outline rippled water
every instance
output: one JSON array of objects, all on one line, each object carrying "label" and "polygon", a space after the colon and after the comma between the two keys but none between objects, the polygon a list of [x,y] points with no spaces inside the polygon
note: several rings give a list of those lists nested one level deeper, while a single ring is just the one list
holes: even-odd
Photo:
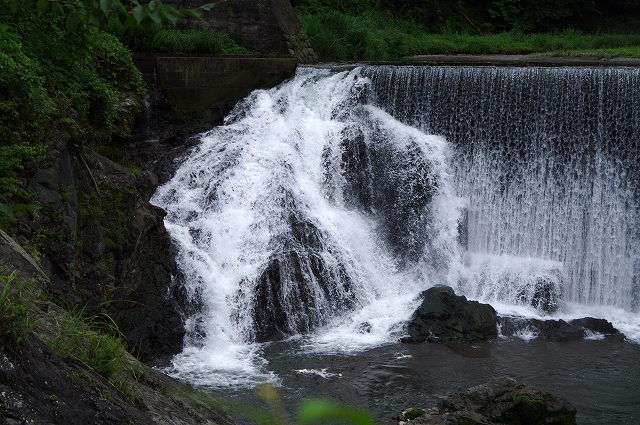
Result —
[{"label": "rippled water", "polygon": [[[268,363],[267,368],[279,376],[280,392],[291,409],[304,397],[319,396],[368,407],[376,414],[382,424],[393,423],[392,417],[407,407],[434,407],[440,398],[488,381],[497,376],[506,375],[528,384],[540,387],[565,398],[578,409],[577,420],[580,425],[631,425],[640,423],[640,345],[588,340],[565,343],[554,343],[532,340],[528,342],[516,339],[479,344],[491,350],[490,358],[471,358],[458,355],[444,345],[434,344],[390,344],[353,355],[345,354],[314,354],[303,348],[304,341],[271,343],[262,348],[262,354]],[[244,390],[235,393],[240,397],[251,398],[251,392]]]}]

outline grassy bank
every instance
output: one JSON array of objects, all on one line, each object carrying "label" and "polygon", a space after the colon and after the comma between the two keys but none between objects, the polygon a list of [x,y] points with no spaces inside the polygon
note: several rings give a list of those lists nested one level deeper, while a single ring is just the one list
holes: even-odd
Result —
[{"label": "grassy bank", "polygon": [[105,30],[119,39],[122,44],[134,53],[157,53],[180,54],[215,54],[238,55],[249,55],[258,53],[239,45],[226,34],[214,31],[208,27],[194,28],[186,30],[180,30],[172,28],[162,28],[158,25],[147,28],[131,28],[112,19]]},{"label": "grassy bank", "polygon": [[536,33],[506,32],[482,34],[462,33],[430,33],[425,27],[410,21],[371,11],[355,16],[336,11],[326,11],[313,14],[299,10],[298,16],[309,37],[314,48],[322,61],[350,61],[365,60],[370,61],[393,60],[412,55],[445,54],[530,54],[543,53],[557,56],[640,57],[640,34],[584,34],[579,31],[569,30],[552,33]]}]

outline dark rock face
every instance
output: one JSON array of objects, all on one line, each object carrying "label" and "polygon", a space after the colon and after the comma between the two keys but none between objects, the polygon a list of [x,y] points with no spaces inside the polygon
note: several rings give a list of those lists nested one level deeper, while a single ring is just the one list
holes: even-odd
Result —
[{"label": "dark rock face", "polygon": [[[402,264],[411,263],[422,259],[434,233],[430,205],[438,190],[438,182],[432,166],[416,142],[410,142],[404,147],[400,148],[387,140],[384,136],[374,136],[371,140],[367,140],[362,129],[351,125],[342,131],[340,167],[344,181],[342,196],[346,205],[377,216],[380,223],[379,230],[382,236]],[[366,87],[362,87],[362,93],[366,92]],[[360,96],[356,92],[354,100]],[[372,134],[380,133],[373,129]]]},{"label": "dark rock face", "polygon": [[49,280],[42,269],[36,264],[32,257],[27,254],[18,243],[9,236],[4,231],[0,230],[0,267],[7,267],[6,273],[16,272],[18,280],[26,280],[34,278],[43,285],[47,285]]},{"label": "dark rock face", "polygon": [[107,313],[114,319],[129,342],[144,357],[176,353],[181,349],[183,331],[180,317],[166,295],[174,265],[170,252],[170,242],[163,223],[164,211],[148,203],[157,181],[151,173],[142,173],[138,178],[125,168],[93,152],[62,149],[51,169],[39,170],[30,182],[30,187],[35,191],[42,206],[39,219],[31,223],[21,233],[25,238],[42,238],[42,266],[51,278],[47,288],[48,292],[73,305],[85,308],[87,314]]},{"label": "dark rock face", "polygon": [[496,311],[489,304],[482,304],[476,301],[469,301],[463,296],[456,296],[452,288],[446,286],[436,286],[422,292],[423,301],[419,308],[415,311],[409,323],[408,330],[409,336],[402,341],[416,343],[427,341],[432,342],[459,341],[484,341],[498,336],[497,326],[498,320]]},{"label": "dark rock face", "polygon": [[432,170],[432,166],[421,151],[417,143],[410,144],[405,151],[400,151],[389,143],[378,141],[371,153],[374,184],[373,195],[373,206],[381,218],[384,237],[398,256],[406,261],[418,261],[424,252],[425,246],[430,243],[432,217],[429,206],[438,189],[438,183]]},{"label": "dark rock face", "polygon": [[306,333],[319,326],[326,324],[327,319],[340,312],[352,309],[356,303],[351,280],[342,264],[328,265],[322,254],[327,250],[325,236],[313,223],[292,214],[289,220],[291,232],[283,236],[282,249],[271,259],[258,279],[255,289],[255,301],[252,309],[254,340],[260,342],[282,339],[293,334]]},{"label": "dark rock face", "polygon": [[20,424],[24,423],[77,425],[94,424],[150,424],[155,423],[148,416],[123,399],[119,392],[77,360],[59,358],[44,342],[32,337],[18,347],[19,351],[0,347],[0,424]]},{"label": "dark rock face", "polygon": [[532,288],[526,288],[521,291],[518,296],[520,302],[524,304],[528,304],[542,312],[547,313],[552,313],[558,310],[559,291],[556,284],[556,280],[560,282],[563,281],[561,275],[539,276],[535,284]]},{"label": "dark rock face", "polygon": [[405,417],[404,413],[399,415],[399,419],[402,423],[432,425],[516,425],[531,424],[568,425],[575,424],[576,409],[565,400],[555,395],[541,389],[517,382],[510,378],[502,377],[496,379],[489,383],[474,387],[463,393],[454,394],[445,398],[439,402],[437,407],[423,410],[424,414],[411,420]]},{"label": "dark rock face", "polygon": [[573,320],[569,323],[563,320],[543,320],[528,318],[504,317],[500,317],[500,327],[502,335],[507,336],[512,336],[524,331],[535,334],[538,339],[561,342],[573,341],[585,338],[589,332],[602,334],[606,339],[615,340],[623,340],[624,336],[609,322],[603,319],[598,319],[590,317]]}]

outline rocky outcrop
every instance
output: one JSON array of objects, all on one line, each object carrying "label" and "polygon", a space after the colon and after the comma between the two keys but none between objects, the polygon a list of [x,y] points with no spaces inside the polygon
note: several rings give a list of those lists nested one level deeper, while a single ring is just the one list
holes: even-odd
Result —
[{"label": "rocky outcrop", "polygon": [[[61,424],[68,425],[102,424],[175,425],[205,424],[210,425],[233,425],[234,421],[221,411],[231,409],[232,404],[217,396],[200,392],[140,363],[123,350],[115,360],[120,366],[108,380],[80,361],[68,354],[63,357],[57,352],[68,353],[64,335],[73,334],[72,343],[84,347],[91,345],[92,331],[77,333],[68,320],[69,314],[56,303],[41,298],[37,289],[51,284],[35,262],[15,241],[0,231],[0,257],[8,268],[2,274],[15,272],[19,280],[36,278],[36,284],[11,295],[19,302],[21,315],[2,315],[0,338],[0,425],[11,425],[27,423],[39,425]],[[14,334],[6,330],[10,327],[14,329]],[[4,289],[0,281],[0,293]]]},{"label": "rocky outcrop", "polygon": [[107,313],[114,319],[129,342],[143,357],[175,353],[180,350],[183,333],[180,316],[166,296],[174,266],[170,253],[170,242],[163,223],[164,212],[148,202],[158,182],[151,173],[140,173],[137,177],[129,170],[90,150],[62,149],[56,157],[52,167],[38,171],[29,183],[42,207],[37,218],[23,225],[18,238],[40,245],[42,267],[51,278],[46,287],[47,292],[72,306],[85,309],[88,314]]},{"label": "rocky outcrop", "polygon": [[406,410],[399,415],[399,424],[420,425],[514,425],[533,424],[566,425],[576,424],[575,416],[577,411],[567,400],[541,389],[517,382],[513,379],[505,377],[495,379],[489,383],[480,385],[472,388],[463,393],[453,394],[441,400],[436,407],[425,409],[412,408]]},{"label": "rocky outcrop", "polygon": [[287,221],[288,230],[277,238],[280,248],[272,257],[258,278],[254,290],[254,304],[252,310],[253,325],[251,330],[255,341],[260,342],[279,340],[295,334],[307,333],[320,326],[326,325],[329,319],[345,311],[352,310],[357,303],[352,282],[344,266],[339,260],[329,257],[333,254],[327,236],[310,220],[306,218],[298,211],[292,211]]},{"label": "rocky outcrop", "polygon": [[476,301],[469,301],[463,296],[457,296],[451,287],[439,285],[424,291],[419,295],[424,299],[420,306],[414,313],[408,325],[407,329],[409,336],[402,341],[416,343],[427,341],[432,342],[459,341],[469,342],[478,341],[485,341],[498,336],[497,326],[498,320],[496,311],[489,304],[482,304]]},{"label": "rocky outcrop", "polygon": [[563,342],[579,340],[589,336],[601,335],[605,339],[616,341],[621,341],[625,339],[624,335],[614,328],[612,324],[604,319],[598,319],[591,317],[576,319],[567,322],[563,320],[543,320],[531,318],[515,317],[504,316],[499,318],[500,331],[503,336],[516,336],[525,334],[533,336],[538,339],[549,341]]},{"label": "rocky outcrop", "polygon": [[40,267],[33,259],[17,242],[3,231],[0,229],[0,267],[7,267],[4,271],[8,274],[15,272],[18,280],[28,280],[34,278],[42,285],[46,285],[49,281],[48,277]]}]

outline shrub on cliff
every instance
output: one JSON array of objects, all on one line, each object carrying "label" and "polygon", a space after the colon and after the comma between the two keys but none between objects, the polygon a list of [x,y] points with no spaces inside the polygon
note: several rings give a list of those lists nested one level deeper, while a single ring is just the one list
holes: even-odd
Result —
[{"label": "shrub on cliff", "polygon": [[[143,95],[145,91],[140,73],[133,64],[130,53],[116,38],[81,21],[73,31],[69,31],[64,17],[51,14],[39,14],[36,8],[23,4],[13,12],[7,2],[0,1],[0,205],[33,202],[26,186],[26,179],[38,168],[44,167],[51,155],[64,146],[81,146],[86,143],[108,146],[130,138],[135,111],[141,109]],[[8,228],[9,221],[5,213],[0,218],[0,227]]]}]

